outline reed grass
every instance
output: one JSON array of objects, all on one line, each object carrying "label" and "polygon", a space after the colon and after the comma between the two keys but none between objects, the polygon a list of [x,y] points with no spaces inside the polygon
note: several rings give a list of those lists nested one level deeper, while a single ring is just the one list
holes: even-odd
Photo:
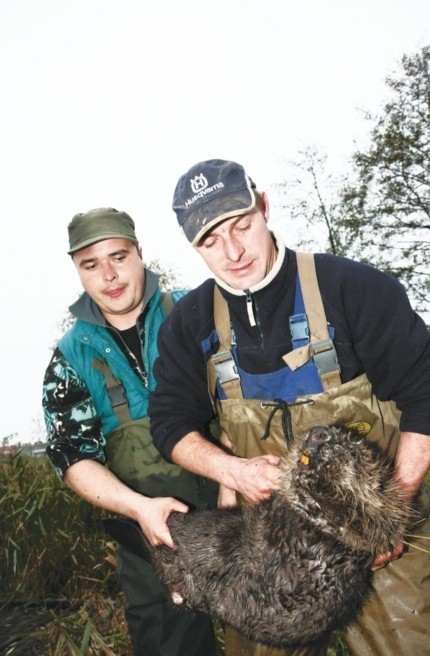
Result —
[{"label": "reed grass", "polygon": [[10,636],[0,635],[0,653],[6,653],[1,646],[14,639],[14,656],[36,654],[46,656],[130,656],[131,648],[123,612],[124,598],[119,589],[115,568],[115,545],[103,531],[100,522],[103,512],[80,499],[57,479],[47,457],[32,458],[18,455],[0,463],[0,623],[5,634],[3,617],[10,618]]},{"label": "reed grass", "polygon": [[[104,532],[100,522],[103,512],[80,499],[57,479],[46,456],[32,458],[20,454],[0,463],[0,653],[8,653],[9,644],[14,644],[12,656],[131,656],[131,647],[123,612],[124,598],[119,588],[115,568],[115,545]],[[333,637],[328,656],[348,656],[349,652],[340,637]],[[215,623],[220,656],[223,652],[222,629]]]}]

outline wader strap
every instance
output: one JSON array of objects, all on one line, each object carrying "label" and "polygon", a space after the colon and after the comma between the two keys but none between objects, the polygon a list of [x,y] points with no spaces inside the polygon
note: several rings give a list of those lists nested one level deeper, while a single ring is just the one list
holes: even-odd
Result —
[{"label": "wader strap", "polygon": [[173,308],[174,307],[174,303],[173,298],[171,292],[161,292],[160,298],[162,307],[165,315],[167,317]]},{"label": "wader strap", "polygon": [[[126,396],[124,387],[121,381],[115,377],[106,361],[93,358],[92,364],[93,368],[100,372],[104,376],[106,384],[107,392],[111,407],[120,425],[133,421],[129,411],[128,401]],[[174,305],[173,297],[171,292],[166,291],[161,293],[160,300],[165,316],[169,314]]]},{"label": "wader strap", "polygon": [[211,398],[215,399],[216,385],[218,380],[225,393],[227,398],[243,398],[239,375],[238,376],[236,364],[231,351],[231,332],[230,319],[228,305],[217,286],[214,287],[214,320],[215,326],[220,342],[218,352],[212,356],[208,362],[208,385]]},{"label": "wader strap", "polygon": [[298,271],[310,332],[311,352],[322,383],[325,390],[341,385],[340,368],[334,344],[329,334],[326,317],[317,279],[313,254],[297,252],[297,261]]},{"label": "wader strap", "polygon": [[104,376],[106,384],[107,392],[112,409],[120,425],[132,421],[132,418],[129,411],[128,402],[125,393],[124,387],[120,380],[115,377],[106,361],[93,358],[92,363],[93,368],[100,372]]}]

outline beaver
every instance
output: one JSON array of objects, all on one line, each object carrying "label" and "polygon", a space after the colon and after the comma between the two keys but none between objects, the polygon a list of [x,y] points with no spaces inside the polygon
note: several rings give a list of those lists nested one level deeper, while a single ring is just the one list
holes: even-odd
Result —
[{"label": "beaver", "polygon": [[174,602],[197,611],[202,611],[232,626],[252,641],[279,648],[294,647],[312,642],[328,632],[345,629],[356,618],[372,591],[372,574],[370,566],[375,556],[389,550],[404,534],[411,517],[411,511],[392,475],[392,466],[358,435],[339,427],[315,427],[300,443],[293,445],[282,461],[282,483],[270,499],[251,507],[235,507],[170,514],[168,524],[176,549],[172,550],[164,546],[153,548],[152,560],[161,580],[170,592]]}]

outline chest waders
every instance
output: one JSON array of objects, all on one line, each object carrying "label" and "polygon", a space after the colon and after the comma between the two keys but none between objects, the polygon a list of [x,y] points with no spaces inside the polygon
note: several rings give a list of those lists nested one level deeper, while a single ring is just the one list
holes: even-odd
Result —
[{"label": "chest waders", "polygon": [[[153,656],[216,656],[216,643],[210,618],[203,614],[173,607],[151,564],[118,544],[117,572],[126,598],[125,613],[135,656],[146,654]],[[196,507],[216,506],[216,490],[213,482],[205,481],[173,464],[165,462],[153,445],[147,417],[136,420],[131,418],[124,389],[105,361],[94,359],[93,366],[103,373],[111,406],[120,425],[107,435],[105,448],[108,465],[118,478],[130,487],[146,496],[173,496]]]},{"label": "chest waders", "polygon": [[[400,436],[399,425],[400,414],[393,402],[382,402],[373,395],[369,381],[364,374],[342,385],[334,344],[326,319],[315,271],[314,259],[311,254],[297,253],[298,276],[294,313],[290,320],[293,350],[283,357],[288,367],[268,375],[252,375],[241,370],[233,344],[228,305],[216,286],[214,292],[214,321],[220,344],[218,351],[208,362],[208,388],[221,425],[231,441],[235,455],[248,458],[270,453],[282,455],[293,439],[301,439],[312,426],[338,424],[348,426],[358,431],[390,458],[394,460]],[[344,639],[355,656],[430,656],[430,554],[411,548],[402,558],[375,574],[375,596],[366,606],[363,614]],[[308,647],[294,650],[278,650],[254,644],[228,627],[226,631],[226,656],[324,656],[330,636]],[[430,535],[428,500],[422,495],[420,506],[424,520],[416,526],[416,533]]]},{"label": "chest waders", "polygon": [[167,496],[175,497],[195,507],[203,507],[214,504],[214,486],[176,465],[166,462],[154,446],[150,432],[148,416],[133,421],[130,414],[124,389],[121,382],[113,374],[107,362],[94,358],[92,365],[104,374],[107,391],[112,409],[120,425],[107,435],[105,449],[108,466],[123,483],[148,497]]}]

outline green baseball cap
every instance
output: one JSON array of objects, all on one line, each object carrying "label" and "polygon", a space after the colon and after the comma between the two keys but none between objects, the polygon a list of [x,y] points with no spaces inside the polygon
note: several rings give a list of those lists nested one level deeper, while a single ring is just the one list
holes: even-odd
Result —
[{"label": "green baseball cap", "polygon": [[68,253],[72,254],[79,250],[99,241],[112,238],[123,238],[131,241],[137,245],[138,241],[135,232],[135,223],[127,213],[111,208],[97,208],[84,213],[79,213],[74,216],[68,226],[69,242],[69,249]]}]

